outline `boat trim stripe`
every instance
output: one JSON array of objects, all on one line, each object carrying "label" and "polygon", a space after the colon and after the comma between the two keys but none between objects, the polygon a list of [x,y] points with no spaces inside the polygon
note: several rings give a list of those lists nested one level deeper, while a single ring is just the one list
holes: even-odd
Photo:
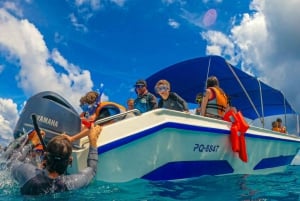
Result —
[{"label": "boat trim stripe", "polygon": [[[213,134],[218,134],[229,135],[231,131],[217,128],[207,128],[209,127],[190,125],[181,123],[173,122],[166,122],[159,125],[157,125],[153,127],[123,138],[107,144],[102,145],[98,148],[98,152],[99,154],[104,153],[116,148],[137,140],[144,137],[149,135],[154,134],[160,130],[168,128],[183,129],[183,130],[194,131],[209,132]],[[288,139],[276,138],[269,136],[260,136],[248,133],[246,133],[245,136],[248,137],[265,139],[269,139],[283,141],[293,142],[293,141]],[[298,141],[294,141],[296,144],[297,142]]]},{"label": "boat trim stripe", "polygon": [[148,173],[142,177],[144,179],[156,181],[161,180],[173,180],[180,179],[193,178],[202,176],[207,175],[218,175],[229,174],[234,172],[234,170],[228,162],[229,161],[223,160],[212,160],[210,161],[185,161],[171,162],[164,165]]}]

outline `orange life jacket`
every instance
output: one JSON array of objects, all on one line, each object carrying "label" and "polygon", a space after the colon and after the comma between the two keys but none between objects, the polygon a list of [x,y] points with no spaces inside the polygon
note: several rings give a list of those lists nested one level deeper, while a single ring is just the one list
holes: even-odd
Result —
[{"label": "orange life jacket", "polygon": [[282,126],[281,128],[278,128],[279,132],[284,133],[286,133],[286,127]]},{"label": "orange life jacket", "polygon": [[207,107],[207,113],[215,115],[220,115],[218,116],[223,117],[225,112],[225,110],[228,106],[228,99],[225,93],[220,89],[216,87],[209,87],[215,94],[215,98],[211,100],[209,100],[206,109]]},{"label": "orange life jacket", "polygon": [[272,131],[280,132],[280,128],[276,127],[274,127],[273,126]]}]

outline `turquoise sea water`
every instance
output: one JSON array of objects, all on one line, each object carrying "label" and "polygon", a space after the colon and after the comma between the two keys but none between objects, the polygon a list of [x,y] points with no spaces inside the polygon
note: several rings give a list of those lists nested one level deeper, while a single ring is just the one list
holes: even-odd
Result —
[{"label": "turquoise sea water", "polygon": [[194,201],[198,200],[219,201],[296,201],[300,200],[300,166],[290,166],[286,172],[268,175],[245,175],[223,176],[207,176],[191,180],[171,182],[153,182],[142,180],[137,180],[125,183],[107,183],[95,181],[86,188],[74,191],[38,197],[25,197],[20,194],[18,184],[13,181],[6,170],[0,171],[0,200],[7,201],[32,200],[50,200],[91,201],[95,200],[108,201],[173,201],[177,200]]}]

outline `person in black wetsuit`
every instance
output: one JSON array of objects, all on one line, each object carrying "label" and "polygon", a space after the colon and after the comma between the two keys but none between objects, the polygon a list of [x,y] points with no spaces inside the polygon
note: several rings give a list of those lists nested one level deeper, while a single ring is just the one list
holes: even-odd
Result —
[{"label": "person in black wetsuit", "polygon": [[102,127],[92,125],[88,135],[90,144],[89,152],[87,162],[87,167],[83,170],[76,174],[68,175],[65,174],[68,166],[72,161],[72,145],[66,136],[62,135],[52,138],[47,145],[47,151],[44,156],[43,168],[40,168],[30,163],[22,161],[23,155],[27,155],[26,151],[22,150],[25,153],[18,152],[13,155],[10,163],[11,173],[15,180],[17,180],[21,187],[21,194],[26,195],[39,195],[60,192],[77,189],[88,185],[96,174],[98,160],[97,143],[98,137],[101,131]]},{"label": "person in black wetsuit", "polygon": [[163,108],[180,111],[189,112],[187,103],[186,102],[186,101],[177,94],[174,92],[170,92],[171,86],[170,88],[170,83],[166,80],[160,80],[156,83],[155,87],[155,91],[159,94],[161,98],[158,103],[158,108]]}]

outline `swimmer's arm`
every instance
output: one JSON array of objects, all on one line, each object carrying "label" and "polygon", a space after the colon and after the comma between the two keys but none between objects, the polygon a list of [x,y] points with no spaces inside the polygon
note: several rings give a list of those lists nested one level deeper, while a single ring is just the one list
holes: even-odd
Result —
[{"label": "swimmer's arm", "polygon": [[89,152],[89,154],[87,162],[88,167],[81,171],[77,174],[70,175],[66,176],[66,183],[68,190],[72,190],[80,188],[88,185],[92,180],[95,177],[97,168],[98,159],[98,155],[97,148],[93,147],[90,147]]}]

